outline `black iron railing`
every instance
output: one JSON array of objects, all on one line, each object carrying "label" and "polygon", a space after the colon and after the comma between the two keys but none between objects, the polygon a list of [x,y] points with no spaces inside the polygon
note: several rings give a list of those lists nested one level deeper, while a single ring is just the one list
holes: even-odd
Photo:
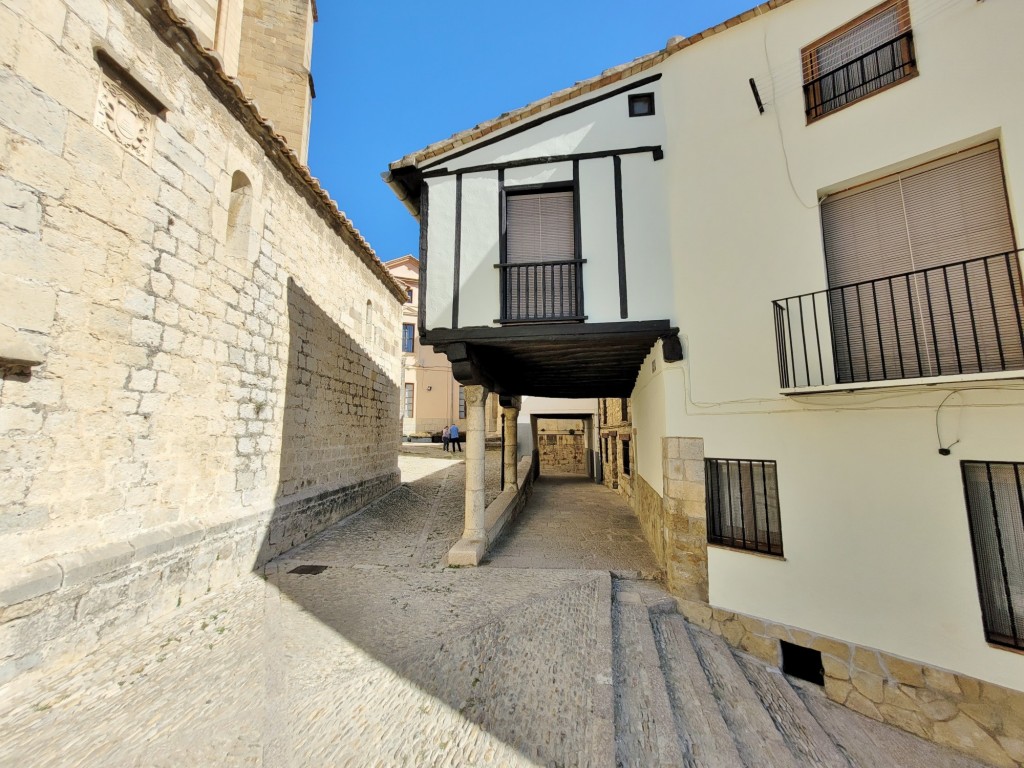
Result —
[{"label": "black iron railing", "polygon": [[1024,297],[1022,293],[1019,250],[777,300],[773,304],[780,382],[783,389],[1024,369]]},{"label": "black iron railing", "polygon": [[713,459],[705,459],[707,530],[708,542],[741,549],[782,556],[783,550],[778,495],[776,463],[772,461]]},{"label": "black iron railing", "polygon": [[583,315],[583,298],[582,269],[585,259],[521,263],[504,263],[496,265],[501,271],[500,322],[505,323],[553,321],[581,321],[585,319]]},{"label": "black iron railing", "polygon": [[1024,535],[1024,463],[964,461],[961,463],[979,593],[987,642],[1024,650]]},{"label": "black iron railing", "polygon": [[807,120],[813,120],[917,72],[912,31],[908,30],[897,37],[832,70],[805,83],[804,89]]}]

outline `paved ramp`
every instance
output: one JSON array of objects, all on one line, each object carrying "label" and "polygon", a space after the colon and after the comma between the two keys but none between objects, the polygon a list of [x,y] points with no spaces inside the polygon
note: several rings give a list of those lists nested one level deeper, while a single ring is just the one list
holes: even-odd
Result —
[{"label": "paved ramp", "polygon": [[483,564],[505,568],[559,568],[600,570],[627,577],[656,578],[660,571],[635,515],[623,498],[613,491],[581,475],[542,475],[535,484],[534,491],[524,511],[488,554]]}]

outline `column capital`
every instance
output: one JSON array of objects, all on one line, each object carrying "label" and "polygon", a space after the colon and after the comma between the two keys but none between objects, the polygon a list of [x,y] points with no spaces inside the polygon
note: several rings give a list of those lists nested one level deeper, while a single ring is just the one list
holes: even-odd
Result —
[{"label": "column capital", "polygon": [[465,401],[468,406],[482,406],[485,402],[489,391],[484,385],[466,385],[464,388]]}]

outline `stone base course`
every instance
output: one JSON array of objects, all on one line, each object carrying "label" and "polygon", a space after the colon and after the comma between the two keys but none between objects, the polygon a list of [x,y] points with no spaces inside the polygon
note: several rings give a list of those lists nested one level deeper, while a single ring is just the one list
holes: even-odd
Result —
[{"label": "stone base course", "polygon": [[816,633],[678,598],[679,610],[689,621],[725,639],[732,646],[775,666],[781,666],[780,640],[821,651],[825,676],[824,690],[828,698],[863,715],[981,759],[999,767],[1024,765],[1024,693]]},{"label": "stone base course", "polygon": [[50,558],[5,574],[0,582],[0,684],[35,666],[68,661],[82,656],[114,636],[133,631],[208,593],[234,587],[234,582],[273,557],[301,543],[397,487],[400,475],[396,472],[365,482],[289,502],[270,513],[229,520],[215,525],[176,523],[145,531],[128,540],[84,549]]}]

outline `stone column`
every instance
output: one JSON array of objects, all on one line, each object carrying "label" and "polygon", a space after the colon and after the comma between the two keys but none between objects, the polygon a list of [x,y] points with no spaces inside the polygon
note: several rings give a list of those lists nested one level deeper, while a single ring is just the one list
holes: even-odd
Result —
[{"label": "stone column", "polygon": [[467,420],[465,448],[465,525],[462,539],[449,551],[448,560],[450,565],[478,565],[487,547],[486,499],[485,484],[485,408],[488,390],[482,385],[471,385],[464,388]]},{"label": "stone column", "polygon": [[708,600],[708,573],[704,454],[703,438],[667,437],[663,439],[663,507],[665,518],[667,573],[669,589],[677,598],[706,604]]},{"label": "stone column", "polygon": [[518,464],[518,454],[517,449],[518,427],[517,421],[519,413],[519,407],[508,407],[501,409],[504,416],[504,454],[503,458],[505,483],[503,490],[518,488],[517,468]]}]

